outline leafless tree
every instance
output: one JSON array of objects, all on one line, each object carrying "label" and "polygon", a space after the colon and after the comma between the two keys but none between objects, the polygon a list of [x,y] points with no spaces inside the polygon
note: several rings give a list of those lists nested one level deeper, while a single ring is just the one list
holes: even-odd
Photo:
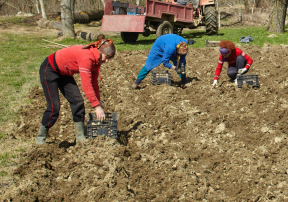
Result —
[{"label": "leafless tree", "polygon": [[44,19],[48,19],[47,18],[45,7],[43,0],[39,0],[41,7],[42,16]]},{"label": "leafless tree", "polygon": [[286,14],[287,10],[287,6],[288,0],[274,0],[274,4],[272,14],[269,22],[267,27],[267,31],[275,33],[284,33],[285,25]]},{"label": "leafless tree", "polygon": [[249,1],[248,0],[244,0],[244,4],[246,13],[249,13]]},{"label": "leafless tree", "polygon": [[0,6],[0,11],[1,9],[5,3],[7,1],[5,0]]},{"label": "leafless tree", "polygon": [[75,0],[61,0],[60,3],[61,12],[62,26],[63,35],[65,38],[69,38],[70,37],[75,38],[74,26],[73,21],[73,13],[72,11],[74,3]]},{"label": "leafless tree", "polygon": [[35,6],[38,14],[39,13],[40,13],[38,0],[35,0]]}]

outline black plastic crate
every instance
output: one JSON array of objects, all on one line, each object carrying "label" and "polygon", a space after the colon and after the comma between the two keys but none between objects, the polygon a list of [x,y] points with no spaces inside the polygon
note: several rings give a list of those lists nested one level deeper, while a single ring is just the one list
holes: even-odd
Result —
[{"label": "black plastic crate", "polygon": [[129,7],[129,3],[120,3],[120,7],[124,8],[128,8]]},{"label": "black plastic crate", "polygon": [[258,75],[254,75],[250,74],[252,75],[237,75],[237,82],[238,88],[240,88],[244,85],[243,84],[247,83],[249,85],[253,87],[259,87],[258,79]]},{"label": "black plastic crate", "polygon": [[120,2],[118,1],[111,1],[111,6],[114,7],[115,6],[116,7],[120,7]]},{"label": "black plastic crate", "polygon": [[164,84],[172,85],[171,84],[171,74],[166,70],[152,70],[151,73],[151,81],[153,85]]},{"label": "black plastic crate", "polygon": [[115,7],[117,6],[113,7],[114,13],[114,14],[119,15],[126,15],[127,13],[127,8],[119,7]]},{"label": "black plastic crate", "polygon": [[101,122],[97,120],[97,118],[96,113],[89,113],[89,119],[87,122],[87,138],[94,138],[101,135],[105,135],[116,139],[117,137],[117,132],[118,118],[118,114],[116,113],[105,113],[105,121]]}]

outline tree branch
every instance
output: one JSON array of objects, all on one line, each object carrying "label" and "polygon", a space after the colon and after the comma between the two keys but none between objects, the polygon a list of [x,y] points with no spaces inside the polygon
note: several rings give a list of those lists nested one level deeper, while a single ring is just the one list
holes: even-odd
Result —
[{"label": "tree branch", "polygon": [[18,10],[19,11],[21,11],[21,9],[16,7],[15,6],[8,3],[5,3],[8,5]]},{"label": "tree branch", "polygon": [[0,10],[1,10],[7,0],[3,0],[5,1],[1,4],[3,5],[0,5]]}]

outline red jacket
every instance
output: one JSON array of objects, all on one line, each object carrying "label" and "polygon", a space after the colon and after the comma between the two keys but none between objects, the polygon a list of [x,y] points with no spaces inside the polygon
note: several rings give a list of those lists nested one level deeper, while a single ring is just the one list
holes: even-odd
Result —
[{"label": "red jacket", "polygon": [[[97,48],[82,49],[83,45],[76,45],[56,51],[55,55],[55,59],[59,69],[61,75],[65,75],[72,76],[76,73],[80,74],[82,88],[92,107],[98,106],[100,99],[98,80],[98,76],[100,73],[100,54]],[[54,66],[50,56],[48,58],[51,65],[54,70],[57,71]]]},{"label": "red jacket", "polygon": [[239,55],[242,55],[245,59],[247,62],[246,66],[244,67],[248,70],[250,66],[251,66],[253,62],[252,58],[251,58],[240,49],[238,48],[236,48],[232,50],[231,55],[227,58],[222,57],[222,53],[219,57],[218,65],[215,72],[214,80],[218,80],[221,72],[222,71],[222,67],[224,62],[228,62],[228,69],[231,65],[232,66],[236,67],[236,60]]}]

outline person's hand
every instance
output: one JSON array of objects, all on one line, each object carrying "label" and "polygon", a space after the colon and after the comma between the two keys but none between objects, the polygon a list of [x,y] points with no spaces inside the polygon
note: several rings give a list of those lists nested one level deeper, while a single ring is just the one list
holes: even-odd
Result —
[{"label": "person's hand", "polygon": [[213,83],[213,87],[214,89],[217,85],[218,81],[216,80],[215,79]]},{"label": "person's hand", "polygon": [[243,69],[239,69],[238,72],[241,76],[243,74],[248,70],[245,68],[241,68]]},{"label": "person's hand", "polygon": [[175,70],[176,68],[176,66],[172,66],[172,69]]},{"label": "person's hand", "polygon": [[96,116],[98,120],[102,122],[103,121],[105,120],[105,114],[103,109],[100,105],[100,104],[96,106],[95,109]]}]

